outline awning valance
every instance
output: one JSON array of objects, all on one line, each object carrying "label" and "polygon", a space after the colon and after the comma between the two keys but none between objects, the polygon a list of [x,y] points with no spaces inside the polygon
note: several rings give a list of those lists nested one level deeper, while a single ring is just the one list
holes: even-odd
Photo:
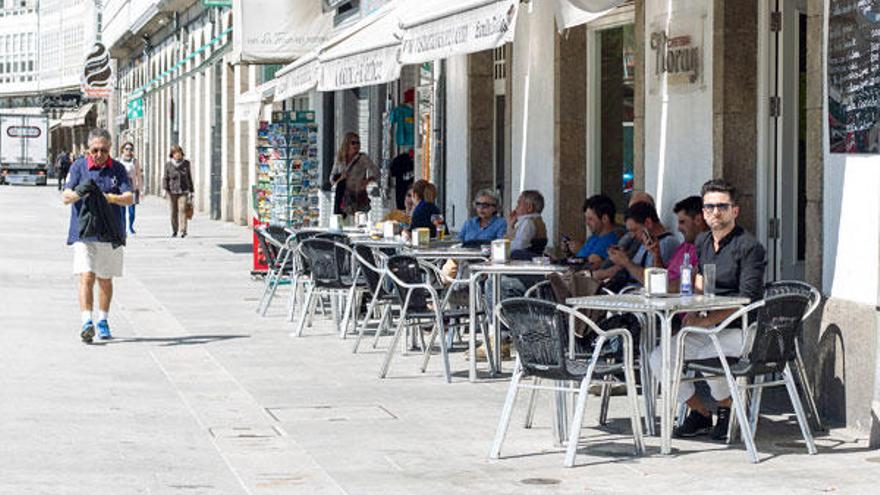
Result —
[{"label": "awning valance", "polygon": [[277,79],[278,83],[275,89],[274,97],[275,101],[281,101],[307,92],[316,88],[320,77],[320,67],[317,52],[312,52],[283,68],[278,72]]},{"label": "awning valance", "polygon": [[317,88],[322,91],[332,91],[391,82],[399,78],[401,69],[399,58],[400,45],[399,32],[399,13],[397,8],[402,2],[394,0],[376,12],[365,18],[323,46],[320,51],[319,58],[321,76]]},{"label": "awning valance", "polygon": [[75,127],[84,125],[87,117],[94,107],[94,103],[87,103],[75,110],[64,112],[61,117],[61,121],[60,125],[63,127]]},{"label": "awning valance", "polygon": [[598,18],[603,16],[613,9],[623,4],[626,0],[557,0],[556,11],[557,26],[560,31],[590,22]]},{"label": "awning valance", "polygon": [[328,40],[333,26],[333,15],[324,12],[320,3],[313,0],[249,0],[233,2],[233,28],[234,58],[241,61],[259,63],[269,63],[288,62],[306,54]]},{"label": "awning valance", "polygon": [[406,11],[401,14],[401,29],[402,33],[401,62],[405,64],[416,64],[428,61],[446,58],[450,56],[471,53],[495,48],[513,40],[516,20],[520,6],[519,0],[464,0],[453,2],[446,0],[418,0],[407,3]]},{"label": "awning valance", "polygon": [[263,101],[272,98],[279,80],[275,78],[240,95],[236,101],[233,117],[235,121],[246,121],[256,119],[263,105]]}]

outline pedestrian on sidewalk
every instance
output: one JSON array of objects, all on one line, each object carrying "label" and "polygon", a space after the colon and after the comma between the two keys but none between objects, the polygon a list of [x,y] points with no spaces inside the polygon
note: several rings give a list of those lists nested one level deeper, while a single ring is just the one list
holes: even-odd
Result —
[{"label": "pedestrian on sidewalk", "polygon": [[139,161],[134,155],[134,145],[130,142],[125,142],[121,149],[121,156],[119,160],[125,168],[128,174],[133,194],[133,203],[127,208],[128,212],[128,229],[130,234],[136,234],[133,227],[135,219],[135,215],[136,205],[139,204],[139,200],[144,180],[142,170]]},{"label": "pedestrian on sidewalk", "polygon": [[71,160],[66,151],[62,149],[56,158],[55,162],[55,166],[58,183],[56,184],[59,191],[63,190],[63,184],[64,184],[71,165]]},{"label": "pedestrian on sidewalk", "polygon": [[193,185],[190,162],[184,159],[184,150],[178,145],[172,145],[170,153],[170,160],[166,163],[163,181],[165,194],[169,198],[172,233],[172,237],[176,237],[179,230],[181,238],[187,237],[187,226],[188,218],[187,209],[192,207]]},{"label": "pedestrian on sidewalk", "polygon": [[367,192],[367,186],[370,181],[378,180],[380,173],[379,169],[366,154],[361,152],[361,143],[359,135],[353,132],[347,132],[339,148],[331,175],[331,185],[335,186],[334,213],[341,214],[346,218],[359,211],[366,212],[370,210],[370,201]]},{"label": "pedestrian on sidewalk", "polygon": [[[72,205],[67,244],[74,247],[74,274],[80,275],[79,296],[82,324],[80,334],[82,341],[92,343],[96,325],[100,339],[112,339],[108,321],[108,315],[113,292],[112,279],[123,275],[123,247],[125,236],[125,207],[131,204],[133,200],[129,178],[124,166],[110,157],[112,137],[106,129],[97,128],[91,131],[88,138],[88,154],[71,165],[62,198],[63,204]],[[96,316],[97,325],[93,324],[94,288],[96,280],[99,287],[99,310]],[[103,196],[93,196],[100,192]]]}]

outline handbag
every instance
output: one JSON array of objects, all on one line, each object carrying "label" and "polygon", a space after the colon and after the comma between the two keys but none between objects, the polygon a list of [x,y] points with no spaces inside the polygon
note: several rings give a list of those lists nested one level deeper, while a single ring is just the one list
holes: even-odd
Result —
[{"label": "handbag", "polygon": [[191,220],[193,218],[194,212],[194,206],[192,201],[188,200],[187,200],[185,208],[185,213],[187,220]]}]

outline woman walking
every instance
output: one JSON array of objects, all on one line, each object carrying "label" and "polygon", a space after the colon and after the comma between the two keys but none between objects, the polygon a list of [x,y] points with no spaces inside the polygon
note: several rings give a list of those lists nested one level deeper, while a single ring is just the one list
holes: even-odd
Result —
[{"label": "woman walking", "polygon": [[360,152],[360,139],[357,133],[349,132],[345,136],[338,151],[335,164],[331,173],[331,184],[336,187],[334,213],[342,214],[346,216],[352,215],[358,211],[370,211],[370,202],[366,190],[367,184],[372,180],[378,179],[379,169],[366,154]]},{"label": "woman walking", "polygon": [[170,160],[166,162],[163,181],[164,189],[170,202],[170,209],[172,233],[172,237],[176,237],[179,231],[182,238],[187,236],[187,208],[191,203],[194,190],[191,172],[190,162],[184,159],[183,149],[178,145],[172,145],[170,153]]},{"label": "woman walking", "polygon": [[130,142],[125,142],[122,147],[119,161],[125,168],[128,174],[134,198],[132,204],[128,206],[128,229],[130,234],[135,234],[134,226],[135,216],[135,210],[136,206],[139,202],[139,198],[144,180],[142,170],[139,162],[134,155],[134,145]]}]

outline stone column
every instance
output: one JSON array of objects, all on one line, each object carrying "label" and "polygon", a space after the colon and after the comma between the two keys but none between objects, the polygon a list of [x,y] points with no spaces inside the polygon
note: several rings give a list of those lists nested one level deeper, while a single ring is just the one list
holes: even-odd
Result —
[{"label": "stone column", "polygon": [[[586,25],[568,29],[564,36],[556,35],[556,52],[555,56],[556,86],[554,102],[556,110],[556,126],[555,141],[557,177],[564,178],[555,182],[555,195],[554,214],[558,221],[558,232],[576,239],[584,239],[585,229],[581,208],[586,192],[586,115],[587,111],[586,90],[587,86]],[[617,64],[619,71],[623,69],[618,56]],[[617,125],[618,134],[623,130]],[[617,124],[620,119],[611,120]]]},{"label": "stone column", "polygon": [[477,191],[484,188],[493,189],[494,176],[493,145],[494,141],[493,130],[495,107],[493,70],[494,60],[492,49],[468,55],[468,77],[467,81],[468,115],[467,135],[469,184],[467,198],[472,199]]}]

